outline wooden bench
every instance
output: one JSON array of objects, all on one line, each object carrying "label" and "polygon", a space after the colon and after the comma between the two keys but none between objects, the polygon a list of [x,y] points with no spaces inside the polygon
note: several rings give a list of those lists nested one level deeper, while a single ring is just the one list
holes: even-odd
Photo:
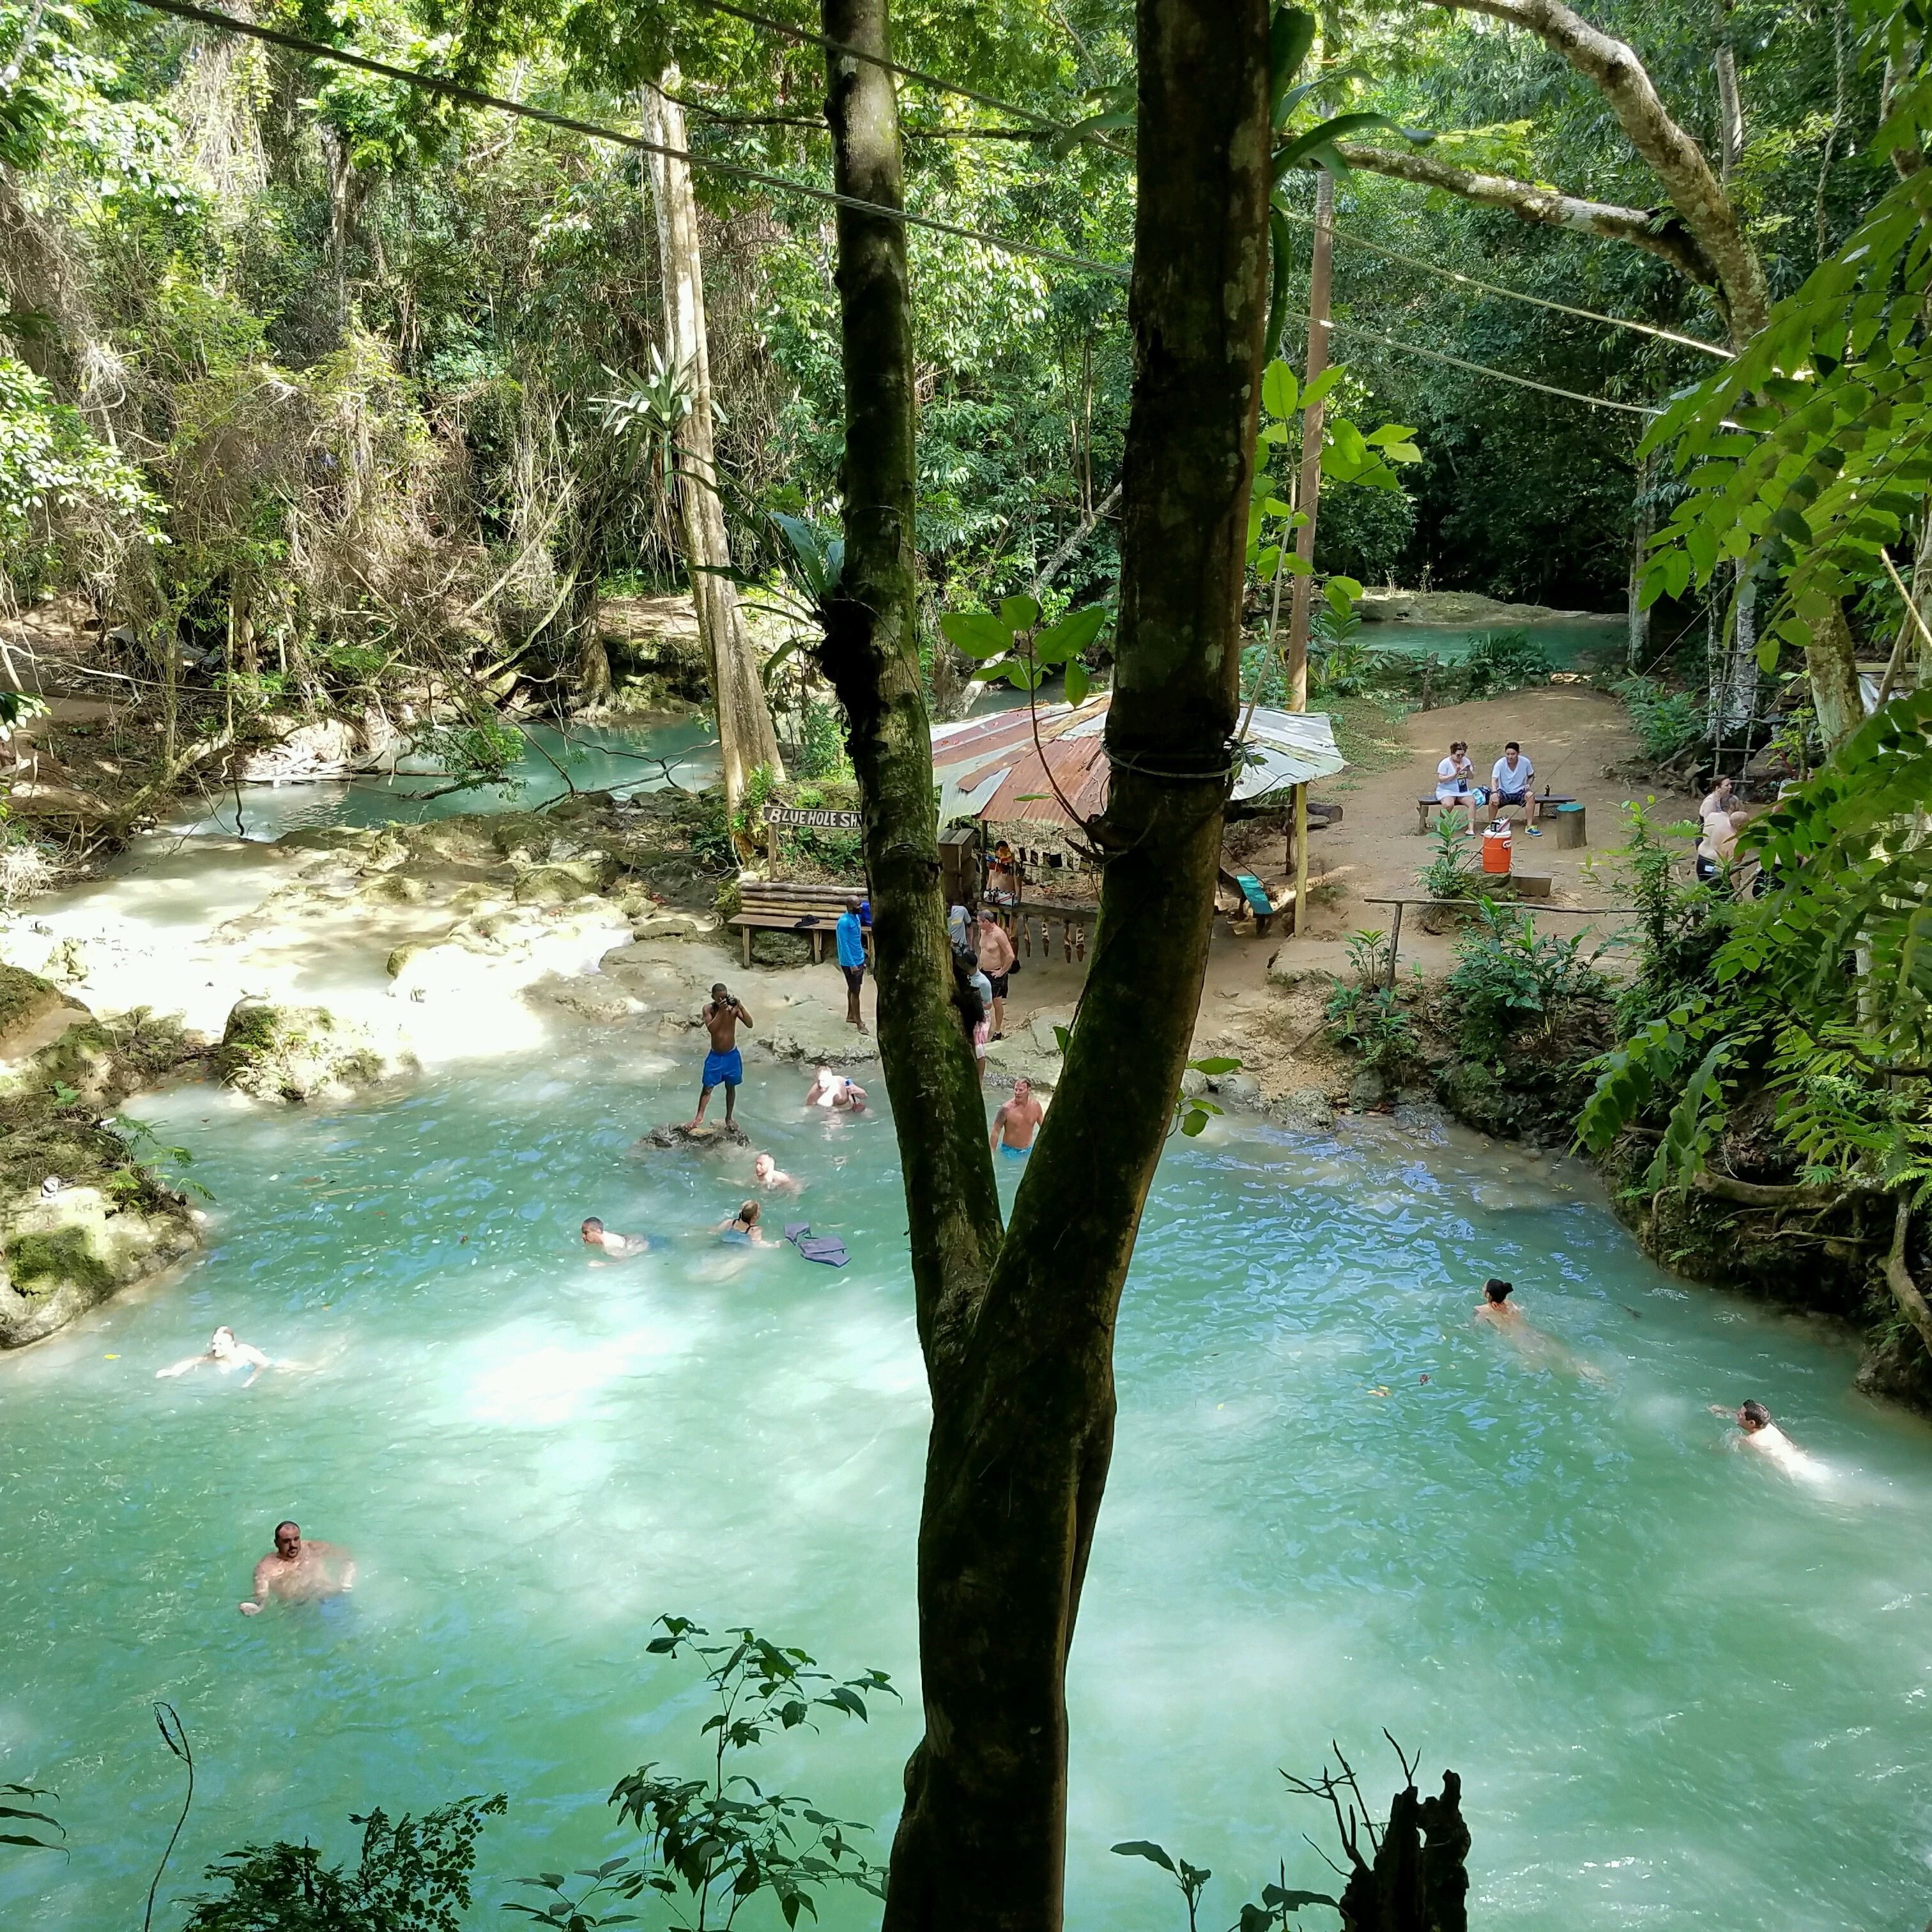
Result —
[{"label": "wooden bench", "polygon": [[[758,929],[800,932],[810,938],[813,963],[822,961],[825,945],[850,898],[865,899],[868,895],[862,885],[793,884],[781,881],[744,880],[740,885],[740,909],[728,923],[742,932],[743,964],[751,967],[752,934]],[[872,932],[868,927],[863,932],[868,962],[872,958]]]},{"label": "wooden bench", "polygon": [[[1466,800],[1438,800],[1433,792],[1417,800],[1419,836],[1426,836],[1430,830],[1430,812],[1438,806],[1451,809],[1463,808]],[[1577,802],[1572,795],[1546,793],[1534,795],[1540,815],[1546,810],[1558,805]],[[1493,813],[1496,809],[1492,805],[1479,806],[1477,811]]]}]

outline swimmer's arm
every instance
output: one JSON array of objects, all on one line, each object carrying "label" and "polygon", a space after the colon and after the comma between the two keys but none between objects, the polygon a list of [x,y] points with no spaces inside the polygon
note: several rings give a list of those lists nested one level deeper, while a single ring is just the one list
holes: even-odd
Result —
[{"label": "swimmer's arm", "polygon": [[156,1372],[156,1378],[173,1378],[188,1372],[212,1358],[205,1354],[184,1359]]},{"label": "swimmer's arm", "polygon": [[238,1608],[241,1614],[251,1616],[258,1614],[264,1605],[269,1594],[268,1559],[264,1558],[256,1567],[254,1577],[254,1591],[252,1597],[239,1603]]}]

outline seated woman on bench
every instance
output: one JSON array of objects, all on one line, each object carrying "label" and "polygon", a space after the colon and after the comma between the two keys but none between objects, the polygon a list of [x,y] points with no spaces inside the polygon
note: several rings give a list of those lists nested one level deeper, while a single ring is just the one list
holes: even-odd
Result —
[{"label": "seated woman on bench", "polygon": [[1438,804],[1454,809],[1460,806],[1466,811],[1468,836],[1474,836],[1474,814],[1479,796],[1473,784],[1475,774],[1466,742],[1457,741],[1450,745],[1448,755],[1438,762],[1436,796]]}]

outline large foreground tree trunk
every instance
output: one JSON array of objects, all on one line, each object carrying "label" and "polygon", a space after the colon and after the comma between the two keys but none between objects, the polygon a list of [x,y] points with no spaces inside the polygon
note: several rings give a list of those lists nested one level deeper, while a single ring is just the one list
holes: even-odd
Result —
[{"label": "large foreground tree trunk", "polygon": [[[907,1768],[907,1802],[893,1849],[885,1925],[1048,1932],[1061,1923],[1066,1770],[1064,1668],[1112,1443],[1112,1328],[1142,1204],[1171,1121],[1203,979],[1236,712],[1242,568],[1269,274],[1267,0],[1139,0],[1140,180],[1132,313],[1138,364],[1124,466],[1123,561],[1115,687],[1108,728],[1112,796],[1094,835],[1108,852],[1096,941],[1055,1106],[1035,1148],[1003,1243],[971,1060],[950,1011],[928,755],[913,635],[911,376],[902,229],[848,207],[838,217],[847,406],[845,578],[829,616],[824,662],[847,708],[864,808],[878,941],[880,1042],[905,1168],[914,1290],[934,1411],[920,1544],[919,1600],[926,1737]],[[896,206],[900,187],[894,94],[882,71],[836,53],[827,60],[837,187],[848,195]],[[828,37],[880,56],[889,50],[886,0],[823,0]]]},{"label": "large foreground tree trunk", "polygon": [[[697,209],[688,164],[674,154],[649,155],[664,292],[668,358],[682,374],[691,405],[676,431],[679,502],[693,599],[700,634],[711,670],[727,800],[735,806],[748,776],[761,764],[784,775],[773,722],[734,584],[716,461],[714,424]],[[682,154],[688,139],[681,108],[659,88],[647,86],[643,91],[645,138]],[[675,68],[663,78],[674,86]]]},{"label": "large foreground tree trunk", "polygon": [[1819,732],[1827,754],[1834,750],[1862,722],[1864,714],[1856,670],[1854,644],[1842,606],[1834,601],[1827,616],[1814,626],[1811,640],[1804,652]]}]

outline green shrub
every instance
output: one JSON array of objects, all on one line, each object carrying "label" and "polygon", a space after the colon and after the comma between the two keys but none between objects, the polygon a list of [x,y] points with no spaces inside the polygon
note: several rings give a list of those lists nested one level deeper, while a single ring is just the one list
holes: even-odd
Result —
[{"label": "green shrub", "polygon": [[1430,859],[1418,872],[1418,883],[1430,897],[1440,900],[1473,899],[1479,890],[1481,874],[1473,858],[1472,838],[1453,814],[1445,811],[1439,818],[1432,834],[1436,848]]},{"label": "green shrub", "polygon": [[1701,740],[1705,728],[1702,708],[1693,692],[1670,691],[1654,680],[1635,676],[1617,682],[1611,688],[1625,702],[1643,754],[1659,764],[1676,758]]},{"label": "green shrub", "polygon": [[1543,647],[1520,630],[1485,633],[1474,640],[1463,666],[1467,696],[1476,698],[1547,682],[1552,667]]},{"label": "green shrub", "polygon": [[1379,929],[1358,930],[1347,944],[1354,983],[1338,979],[1324,1007],[1328,1037],[1353,1053],[1365,1068],[1397,1082],[1419,1059],[1419,1044],[1413,1024],[1395,992],[1388,983],[1390,944]]},{"label": "green shrub", "polygon": [[1534,1023],[1545,1036],[1552,1031],[1564,1007],[1579,1000],[1603,998],[1610,992],[1607,980],[1581,956],[1583,934],[1563,940],[1538,932],[1530,915],[1485,898],[1477,906],[1478,925],[1460,941],[1446,988],[1456,1020],[1458,1047],[1463,1054],[1482,1060],[1494,1058],[1516,1033]]}]

